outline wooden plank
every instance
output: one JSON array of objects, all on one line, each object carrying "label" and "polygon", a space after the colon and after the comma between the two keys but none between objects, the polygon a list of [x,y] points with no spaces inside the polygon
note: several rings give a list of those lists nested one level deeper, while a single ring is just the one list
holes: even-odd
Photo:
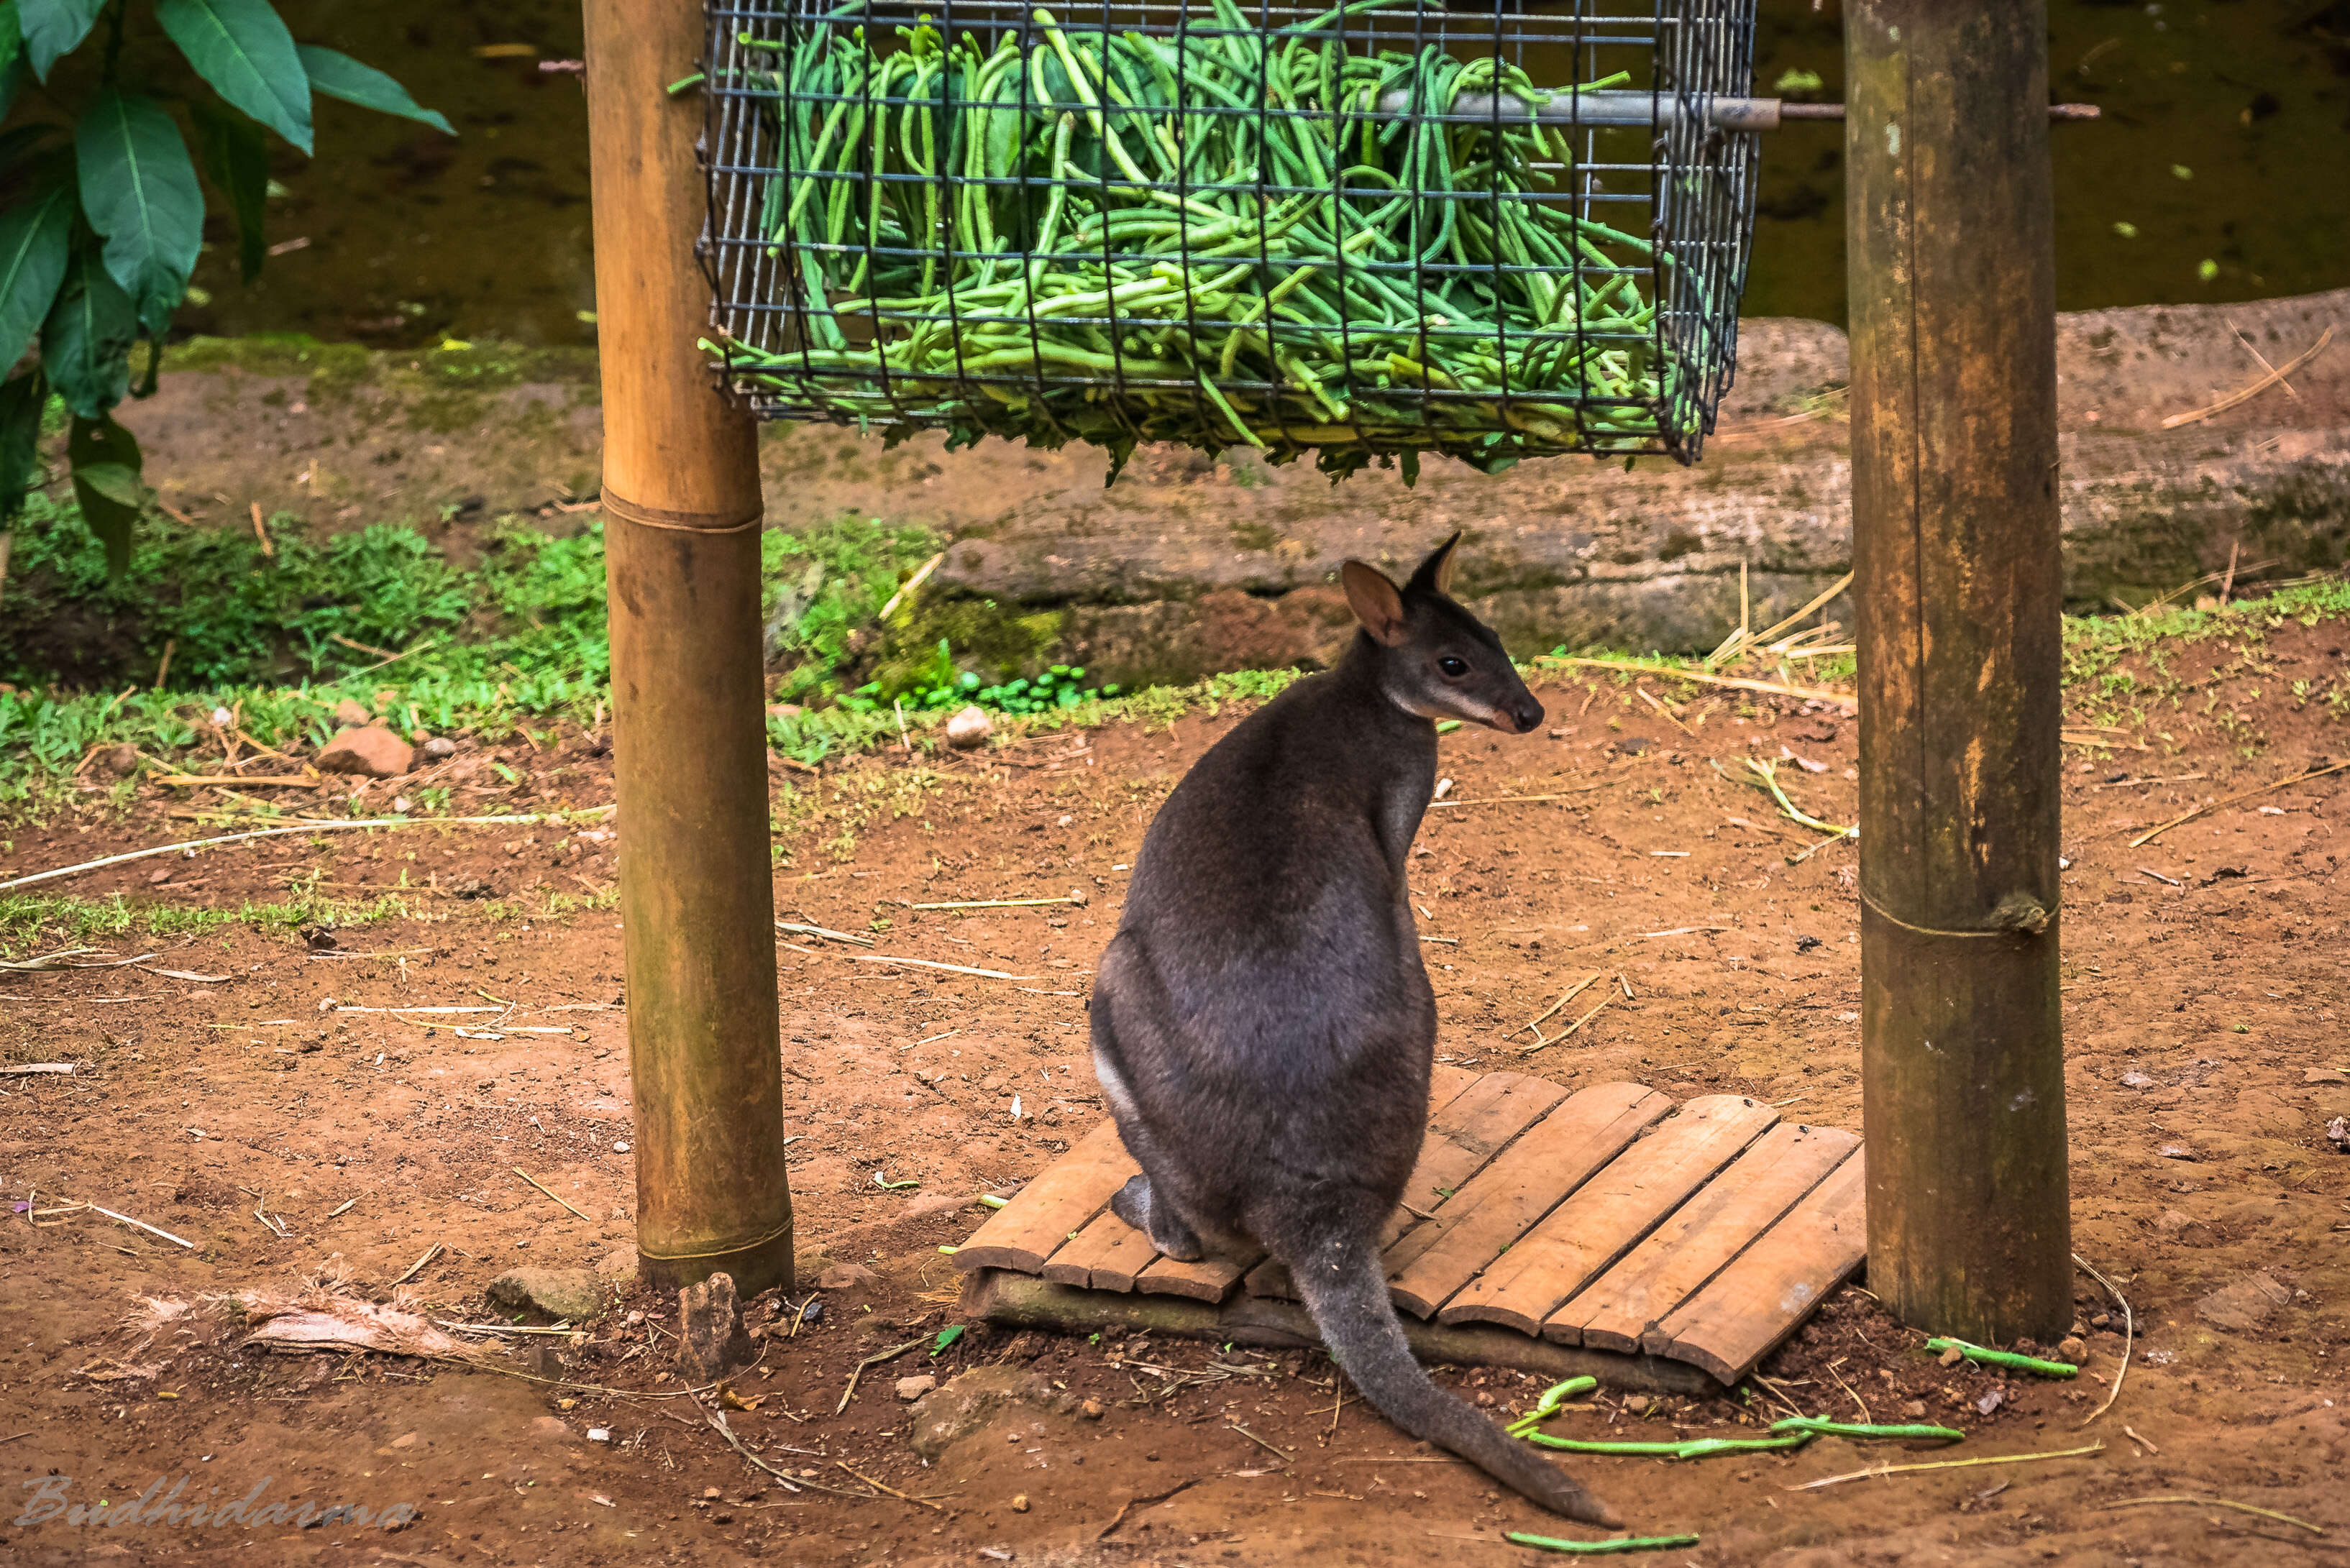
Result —
[{"label": "wooden plank", "polygon": [[[1544,1079],[1511,1072],[1487,1073],[1431,1123],[1404,1195],[1404,1202],[1418,1210],[1435,1212],[1503,1147],[1566,1097],[1567,1090]],[[1389,1219],[1380,1242],[1382,1251],[1423,1221],[1421,1217],[1400,1208]]]},{"label": "wooden plank", "polygon": [[[1310,1348],[1320,1345],[1318,1329],[1303,1307],[1294,1303],[1261,1300],[1237,1293],[1220,1305],[1161,1296],[1081,1290],[1005,1271],[987,1269],[965,1276],[959,1313],[965,1320],[1080,1336],[1092,1333],[1123,1336],[1133,1332],[1281,1349]],[[1606,1354],[1551,1344],[1491,1325],[1451,1327],[1404,1319],[1402,1330],[1415,1355],[1425,1364],[1506,1366],[1539,1375],[1547,1382],[1588,1374],[1613,1389],[1700,1396],[1714,1391],[1712,1380],[1697,1366],[1660,1357]]]},{"label": "wooden plank", "polygon": [[1139,1169],[1126,1151],[1114,1121],[1106,1118],[1037,1177],[962,1246],[952,1260],[959,1271],[969,1272],[983,1267],[1004,1268],[1033,1274],[1076,1233],[1103,1210],[1111,1196]]},{"label": "wooden plank", "polygon": [[1445,1202],[1433,1218],[1411,1230],[1386,1253],[1391,1294],[1399,1308],[1425,1320],[1576,1188],[1621,1151],[1641,1130],[1673,1109],[1671,1099],[1639,1085],[1617,1083],[1588,1087],[1570,1096],[1526,1131]]},{"label": "wooden plank", "polygon": [[1049,1258],[1040,1272],[1042,1277],[1054,1282],[1121,1293],[1134,1289],[1135,1276],[1158,1255],[1147,1236],[1106,1209]]},{"label": "wooden plank", "polygon": [[[1446,1201],[1440,1189],[1456,1190],[1512,1139],[1565,1096],[1565,1089],[1542,1079],[1507,1071],[1478,1075],[1440,1065],[1435,1073],[1457,1075],[1459,1090],[1436,1106],[1436,1078],[1431,1078],[1431,1116],[1419,1158],[1405,1188],[1404,1202],[1432,1212]],[[1296,1293],[1286,1267],[1277,1260],[1267,1260],[1246,1276],[1249,1294],[1263,1298],[1295,1300]],[[1378,1244],[1384,1250],[1421,1220],[1400,1208],[1388,1220]]]},{"label": "wooden plank", "polygon": [[1761,1235],[1859,1147],[1859,1137],[1846,1131],[1783,1122],[1767,1132],[1730,1166],[1672,1214],[1631,1253],[1545,1319],[1542,1334],[1552,1341],[1627,1354],[1638,1351],[1643,1336]]},{"label": "wooden plank", "polygon": [[1537,1335],[1544,1318],[1607,1268],[1778,1120],[1776,1111],[1748,1097],[1721,1094],[1693,1099],[1613,1159],[1492,1263],[1438,1314],[1442,1323],[1490,1322]]},{"label": "wooden plank", "polygon": [[1725,1386],[1733,1386],[1804,1320],[1830,1292],[1858,1268],[1866,1254],[1865,1151],[1845,1161],[1781,1220],[1655,1328],[1642,1335],[1642,1349],[1700,1366]]},{"label": "wooden plank", "polygon": [[1472,1070],[1440,1063],[1431,1064],[1430,1085],[1430,1112],[1431,1119],[1441,1113],[1460,1096],[1480,1081],[1483,1075]]},{"label": "wooden plank", "polygon": [[1262,1251],[1253,1250],[1236,1256],[1221,1256],[1212,1252],[1195,1262],[1184,1263],[1160,1255],[1135,1277],[1135,1289],[1141,1293],[1179,1296],[1212,1303],[1222,1302],[1242,1277],[1266,1256]]}]

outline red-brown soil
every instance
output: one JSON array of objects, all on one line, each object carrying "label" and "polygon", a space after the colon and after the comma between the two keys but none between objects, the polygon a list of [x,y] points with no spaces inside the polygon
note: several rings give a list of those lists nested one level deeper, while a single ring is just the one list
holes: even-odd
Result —
[{"label": "red-brown soil", "polygon": [[[836,1489],[791,1494],[723,1447],[666,1368],[677,1304],[640,1292],[575,1345],[540,1340],[496,1366],[619,1394],[389,1357],[273,1355],[165,1334],[143,1352],[116,1326],[138,1299],[282,1285],[338,1262],[372,1296],[440,1244],[414,1282],[436,1319],[485,1322],[483,1286],[517,1264],[587,1266],[628,1242],[634,1189],[619,936],[603,890],[627,842],[551,829],[460,828],[267,841],[91,874],[52,891],[218,908],[276,898],[303,878],[353,901],[408,884],[411,912],[335,932],[333,949],[247,925],[116,948],[219,983],[116,969],[0,975],[0,1063],[75,1062],[73,1075],[0,1079],[0,1192],[37,1210],[96,1202],[187,1238],[192,1252],[88,1213],[0,1215],[0,1562],[512,1563],[1493,1563],[1534,1560],[1496,1536],[1556,1524],[1348,1404],[1334,1423],[1331,1368],[1316,1355],[972,1331],[934,1362],[920,1349],[868,1373],[844,1413],[834,1410],[857,1360],[957,1321],[951,1244],[984,1217],[968,1198],[1028,1178],[1101,1114],[1085,1046],[1084,992],[1146,823],[1181,770],[1234,720],[1230,711],[1032,738],[972,760],[884,755],[777,779],[780,916],[878,936],[879,950],[1043,977],[1017,983],[851,962],[824,941],[780,949],[789,1169],[806,1265],[870,1269],[733,1386],[760,1407],[731,1418],[764,1456]],[[2247,654],[2216,642],[2174,651],[2177,669],[2216,667],[2109,752],[2067,747],[2065,969],[2075,1247],[2128,1295],[2141,1327],[2119,1402],[2084,1428],[2122,1363],[2113,1304],[2079,1278],[2085,1375],[2072,1386],[1942,1368],[1858,1290],[1846,1290],[1763,1372],[1807,1412],[1955,1423],[1970,1436],[1954,1453],[1900,1453],[1826,1438],[1790,1456],[1571,1461],[1643,1530],[1702,1535],[1656,1561],[1708,1564],[2330,1563],[2350,1538],[2350,1161],[2323,1132],[2350,1107],[2350,944],[2344,941],[2345,774],[2230,805],[2133,850],[2134,830],[2350,751],[2344,721],[2291,689],[2341,675],[2343,627],[2281,625]],[[1804,1120],[1859,1126],[1856,904],[1849,844],[1788,863],[1810,838],[1708,762],[1775,756],[1808,811],[1848,820],[1856,725],[1840,710],[1696,701],[1673,722],[1617,687],[1552,679],[1547,737],[1449,736],[1442,767],[1462,800],[1583,791],[1558,802],[1433,810],[1414,873],[1449,1060],[1784,1101]],[[21,1525],[22,1500],[66,1477],[73,1502],[121,1501],[185,1472],[187,1493],[422,1507],[405,1530]],[[893,1380],[1010,1359],[1104,1413],[1014,1407],[924,1468]],[[10,826],[0,877],[192,835],[145,801]],[[1740,1397],[1634,1406],[1609,1394],[1553,1428],[1573,1436],[1734,1433]],[[469,808],[609,800],[606,761],[507,748],[524,783]],[[1590,969],[1629,984],[1569,1042],[1523,1058],[1511,1032]],[[1866,1465],[2080,1448],[2094,1456],[1790,1488]],[[1443,1381],[1501,1409],[1530,1401],[1531,1378],[1448,1371]],[[321,1004],[487,1005],[432,1029]],[[907,902],[1066,894],[1087,905],[939,914]],[[2210,1504],[2109,1505],[2182,1494],[2296,1514],[2328,1533]],[[587,1215],[578,1219],[512,1173],[518,1165]],[[850,1470],[924,1501],[870,1495]]]}]

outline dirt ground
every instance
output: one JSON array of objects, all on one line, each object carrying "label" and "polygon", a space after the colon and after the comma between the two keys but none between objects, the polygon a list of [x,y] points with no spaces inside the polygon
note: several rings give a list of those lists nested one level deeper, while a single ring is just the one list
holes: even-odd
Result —
[{"label": "dirt ground", "polygon": [[[1336,1389],[1326,1359],[1171,1341],[1088,1343],[976,1326],[933,1359],[929,1336],[959,1320],[949,1245],[1103,1114],[1085,1050],[1084,992],[1151,811],[1235,712],[1035,737],[969,758],[887,755],[775,777],[780,917],[876,937],[876,950],[1037,977],[1013,981],[865,964],[821,938],[780,947],[788,1148],[806,1282],[836,1287],[754,1303],[754,1323],[784,1311],[730,1420],[797,1493],[728,1450],[669,1363],[678,1304],[637,1291],[577,1337],[538,1336],[476,1371],[399,1357],[263,1354],[220,1332],[130,1338],[118,1325],[142,1295],[188,1299],[347,1271],[353,1292],[383,1300],[403,1273],[436,1320],[503,1323],[481,1291],[509,1267],[593,1265],[629,1241],[633,1174],[620,940],[608,895],[627,826],[406,830],[265,841],[88,874],[55,891],[228,909],[306,885],[355,902],[401,889],[407,911],[306,937],[240,924],[115,949],[209,981],[133,969],[0,974],[0,1064],[73,1062],[74,1074],[0,1078],[0,1561],[203,1563],[977,1564],[1489,1563],[1534,1561],[1502,1530],[1578,1534],[1409,1442]],[[2350,944],[2344,940],[2345,774],[2228,805],[2134,850],[2136,830],[2350,751],[2344,721],[2292,687],[2343,670],[2344,626],[2282,624],[2259,647],[2176,649],[2182,702],[2066,753],[2064,965],[2075,1247],[2128,1297],[2139,1329],[2119,1402],[2085,1428],[2123,1364],[2118,1308],[2080,1276],[2085,1372],[2071,1386],[1942,1366],[1853,1288],[1765,1364],[1758,1413],[1948,1421],[1970,1434],[1954,1453],[1898,1452],[1829,1438],[1787,1456],[1571,1460],[1643,1531],[1701,1536],[1656,1561],[1711,1564],[2326,1563],[2350,1545],[2350,1161],[2324,1134],[2350,1106]],[[1724,696],[1661,714],[1621,688],[1550,677],[1547,734],[1448,736],[1441,764],[1461,805],[1432,811],[1413,866],[1448,1062],[1782,1101],[1805,1121],[1859,1127],[1856,868],[1848,843],[1789,864],[1811,838],[1708,763],[1775,757],[1806,810],[1849,820],[1856,724],[1842,710]],[[23,1523],[31,1498],[120,1504],[185,1474],[184,1501],[243,1497],[421,1509],[403,1529]],[[1040,1376],[1063,1400],[1012,1405],[926,1465],[894,1381],[996,1364]],[[194,835],[158,797],[120,816],[90,809],[1,826],[0,877]],[[470,810],[608,801],[608,763],[578,737],[564,753],[473,748]],[[1735,1433],[1744,1397],[1638,1401],[1606,1392],[1552,1428],[1565,1436]],[[1577,1035],[1526,1058],[1514,1030],[1592,969],[1623,983]],[[1871,1465],[2080,1449],[2092,1455],[1797,1487]],[[1530,1403],[1534,1379],[1453,1369],[1442,1380],[1497,1409]],[[1068,894],[1085,905],[931,913],[909,903]],[[105,1219],[71,1202],[99,1204],[187,1239],[191,1251]],[[2326,1532],[2207,1502],[2116,1504],[2186,1495],[2276,1510]],[[915,1349],[869,1371],[837,1412],[856,1363],[918,1337]],[[342,1007],[494,1007],[400,1019]]]}]

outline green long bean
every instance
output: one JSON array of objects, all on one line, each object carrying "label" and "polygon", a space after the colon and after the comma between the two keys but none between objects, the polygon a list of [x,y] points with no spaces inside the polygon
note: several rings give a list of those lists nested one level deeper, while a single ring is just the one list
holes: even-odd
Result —
[{"label": "green long bean", "polygon": [[[903,432],[909,423],[947,426],[954,446],[993,433],[1050,447],[1078,439],[1111,448],[1118,466],[1139,441],[1258,447],[1280,462],[1311,448],[1326,472],[1434,449],[1494,472],[1529,455],[1568,451],[1644,452],[1690,434],[1684,368],[1658,336],[1656,292],[1676,280],[1654,245],[1570,204],[1552,171],[1576,162],[1565,130],[1526,119],[1444,123],[1461,92],[1549,97],[1506,60],[1346,47],[1342,18],[1409,0],[1354,0],[1311,21],[1260,33],[1234,0],[1212,0],[1213,24],[1162,37],[1067,25],[1043,7],[989,47],[970,33],[951,40],[927,21],[871,39],[852,3],[791,44],[743,39],[782,57],[767,81],[780,171],[760,210],[769,254],[787,257],[799,346],[761,352],[737,341],[710,346],[739,378],[802,410]],[[1398,87],[1411,89],[1416,112],[1384,118],[1376,106]]]}]

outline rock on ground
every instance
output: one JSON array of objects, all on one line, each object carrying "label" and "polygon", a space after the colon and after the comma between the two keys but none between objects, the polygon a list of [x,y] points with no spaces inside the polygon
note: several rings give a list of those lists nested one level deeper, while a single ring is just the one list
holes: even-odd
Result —
[{"label": "rock on ground", "polygon": [[2254,1272],[2203,1297],[2197,1303],[2198,1314],[2220,1328],[2245,1333],[2257,1327],[2292,1299],[2292,1291],[2264,1272]]},{"label": "rock on ground", "polygon": [[694,1383],[712,1383],[752,1363],[755,1356],[743,1322],[734,1281],[721,1272],[680,1291],[681,1322],[676,1363],[680,1373]]},{"label": "rock on ground", "polygon": [[914,1405],[910,1441],[917,1455],[933,1459],[958,1440],[984,1427],[1003,1408],[1015,1403],[1062,1415],[1077,1410],[1078,1402],[1037,1376],[1006,1365],[978,1367],[920,1397]]},{"label": "rock on ground", "polygon": [[596,1274],[589,1270],[525,1268],[510,1271],[493,1280],[484,1293],[494,1304],[518,1311],[534,1311],[554,1318],[577,1323],[592,1320],[603,1311],[604,1293]]},{"label": "rock on ground", "polygon": [[[1334,486],[1305,463],[1273,468],[1253,454],[1145,447],[1107,490],[1104,452],[1077,445],[1045,454],[994,440],[951,455],[936,432],[886,449],[848,428],[769,426],[760,444],[771,527],[795,529],[854,514],[931,528],[951,544],[923,595],[893,618],[880,657],[911,670],[947,636],[957,652],[1010,674],[1066,661],[1118,683],[1331,659],[1353,632],[1330,576],[1349,555],[1403,568],[1454,527],[1468,530],[1457,558],[1461,595],[1521,655],[1564,644],[1704,650],[1738,622],[1742,565],[1758,626],[1778,618],[1834,583],[1851,566],[1846,337],[1823,322],[1749,317],[1740,323],[1738,371],[1699,466],[1646,458],[1632,470],[1577,458],[1530,461],[1498,477],[1431,459],[1415,488],[1376,468]],[[2164,593],[2240,556],[2272,577],[2334,565],[2350,547],[2350,353],[2340,341],[2292,379],[2211,419],[2165,431],[2164,417],[2199,408],[2259,374],[2235,328],[2274,365],[2298,355],[2329,325],[2350,336],[2350,289],[2284,299],[2067,313],[2056,324],[2066,595],[2079,607]],[[322,531],[447,507],[479,520],[594,493],[601,441],[593,353],[484,348],[427,358],[338,346],[307,360],[263,343],[190,343],[156,397],[121,410],[166,497],[212,523],[241,522],[249,504],[302,514]],[[1825,612],[1851,627],[1848,594]],[[416,440],[420,421],[449,439]]]},{"label": "rock on ground", "polygon": [[413,762],[413,749],[404,741],[381,725],[368,725],[346,730],[335,736],[316,758],[316,764],[321,772],[364,775],[374,778],[388,778],[409,773]]}]

